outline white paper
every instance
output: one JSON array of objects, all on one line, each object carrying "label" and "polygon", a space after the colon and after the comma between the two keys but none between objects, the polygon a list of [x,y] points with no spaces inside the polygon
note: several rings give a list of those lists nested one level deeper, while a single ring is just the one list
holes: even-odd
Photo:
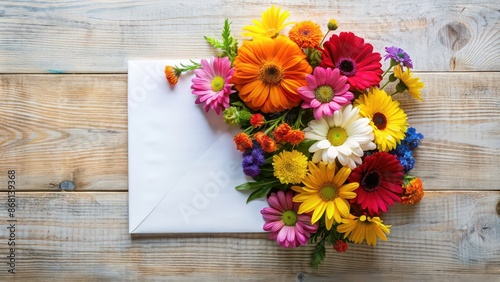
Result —
[{"label": "white paper", "polygon": [[234,190],[235,186],[251,180],[243,174],[241,166],[242,157],[240,152],[236,150],[233,139],[238,130],[225,124],[222,118],[212,111],[206,114],[202,106],[194,104],[196,98],[190,90],[192,75],[182,75],[174,89],[168,85],[163,71],[165,66],[189,61],[129,61],[128,70],[128,117],[129,173],[129,233],[181,233],[262,232],[263,220],[259,210],[268,205],[265,200],[256,200],[246,205],[247,194]]}]

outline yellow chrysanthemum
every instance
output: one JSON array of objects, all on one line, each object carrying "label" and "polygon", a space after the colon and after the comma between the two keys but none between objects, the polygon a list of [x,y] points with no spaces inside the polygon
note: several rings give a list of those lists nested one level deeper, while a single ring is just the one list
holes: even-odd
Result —
[{"label": "yellow chrysanthemum", "polygon": [[350,205],[347,199],[352,199],[356,197],[356,193],[352,192],[359,186],[359,182],[344,184],[351,172],[350,167],[343,167],[337,171],[335,164],[326,164],[320,161],[317,167],[313,162],[309,162],[309,173],[302,181],[305,187],[293,186],[292,189],[298,193],[293,199],[294,202],[301,202],[298,214],[313,212],[311,220],[312,224],[316,223],[325,213],[325,218],[326,228],[330,230],[334,221],[340,224],[342,217],[349,217]]},{"label": "yellow chrysanthemum", "polygon": [[307,171],[307,157],[299,151],[294,150],[292,151],[285,151],[273,156],[273,160],[274,176],[279,179],[281,183],[286,184],[292,183],[293,184],[298,184],[303,180],[306,175]]},{"label": "yellow chrysanthemum", "polygon": [[262,13],[262,21],[252,20],[255,25],[244,26],[243,30],[247,31],[242,33],[243,36],[249,36],[253,38],[265,37],[269,37],[273,38],[277,36],[284,27],[293,23],[284,23],[286,19],[290,16],[290,12],[286,10],[281,11],[281,7],[277,7],[273,6]]},{"label": "yellow chrysanthemum", "polygon": [[371,119],[370,124],[373,128],[375,139],[375,143],[379,151],[387,152],[395,148],[405,136],[405,132],[407,131],[407,115],[399,106],[399,102],[394,100],[383,90],[376,88],[371,88],[367,94],[362,95],[354,102],[359,107],[361,116]]},{"label": "yellow chrysanthemum", "polygon": [[337,231],[340,233],[345,233],[344,238],[348,238],[352,241],[356,243],[362,243],[366,239],[367,244],[375,246],[377,242],[377,237],[384,241],[388,240],[387,239],[386,234],[389,234],[391,225],[384,225],[382,220],[378,217],[369,217],[362,215],[359,217],[351,215],[347,218],[342,219],[342,224],[337,226]]},{"label": "yellow chrysanthemum", "polygon": [[424,83],[417,77],[413,78],[412,75],[413,75],[409,68],[406,68],[406,71],[403,72],[401,65],[397,64],[399,65],[394,66],[394,76],[398,79],[404,84],[405,88],[411,96],[421,101],[423,101],[420,90],[424,87]]}]

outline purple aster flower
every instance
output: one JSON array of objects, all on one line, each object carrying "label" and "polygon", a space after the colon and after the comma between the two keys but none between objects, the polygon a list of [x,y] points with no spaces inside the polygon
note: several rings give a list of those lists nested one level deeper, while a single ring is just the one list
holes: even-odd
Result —
[{"label": "purple aster flower", "polygon": [[246,175],[253,177],[259,175],[261,171],[260,167],[265,164],[265,159],[263,150],[257,142],[253,142],[253,146],[251,149],[247,149],[243,154],[243,159],[242,163],[243,171]]},{"label": "purple aster flower", "polygon": [[260,174],[260,167],[254,164],[251,164],[247,166],[243,166],[243,170],[244,174],[249,176],[254,177]]},{"label": "purple aster flower", "polygon": [[409,56],[403,49],[397,47],[391,46],[393,47],[386,47],[385,50],[388,53],[384,56],[385,60],[389,59],[389,58],[394,60],[394,61],[403,65],[409,68],[413,68],[412,62]]}]

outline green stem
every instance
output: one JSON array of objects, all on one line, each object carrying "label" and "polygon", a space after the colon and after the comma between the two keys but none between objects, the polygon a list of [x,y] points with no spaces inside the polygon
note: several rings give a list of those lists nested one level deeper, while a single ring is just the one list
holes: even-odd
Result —
[{"label": "green stem", "polygon": [[390,67],[383,73],[382,77],[386,77],[385,76],[394,66],[395,65],[390,65]]},{"label": "green stem", "polygon": [[299,129],[302,124],[302,120],[303,112],[302,106],[300,109],[299,107],[299,113],[296,121],[293,126],[294,129]]},{"label": "green stem", "polygon": [[277,127],[279,123],[281,123],[285,118],[289,112],[290,111],[288,111],[283,114],[283,115],[276,119],[273,123],[264,133],[267,135]]},{"label": "green stem", "polygon": [[400,92],[398,91],[395,92],[389,95],[392,96],[396,94]]},{"label": "green stem", "polygon": [[328,30],[326,34],[324,36],[319,45],[321,47],[328,34],[330,33],[330,30]]},{"label": "green stem", "polygon": [[381,90],[385,88],[385,86],[386,86],[390,83],[389,79],[380,89]]}]

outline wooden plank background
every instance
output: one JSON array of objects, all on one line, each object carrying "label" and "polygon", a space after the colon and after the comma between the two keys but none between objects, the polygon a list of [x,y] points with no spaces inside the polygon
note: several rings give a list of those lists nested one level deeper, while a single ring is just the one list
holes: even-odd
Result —
[{"label": "wooden plank background", "polygon": [[[291,11],[293,21],[310,19],[323,24],[333,17],[340,21],[340,31],[353,31],[374,45],[382,53],[384,46],[397,45],[410,53],[419,76],[426,84],[423,94],[425,102],[418,103],[399,96],[412,124],[426,137],[417,151],[417,166],[413,173],[422,177],[427,193],[422,203],[415,207],[397,206],[383,219],[394,226],[388,241],[374,247],[351,245],[348,253],[340,254],[329,249],[327,259],[317,272],[308,267],[310,247],[288,250],[280,249],[263,234],[210,234],[131,236],[127,233],[127,89],[126,62],[131,59],[161,59],[202,58],[215,54],[203,39],[203,35],[218,36],[225,17],[233,20],[233,29],[240,39],[239,31],[273,2],[256,0],[216,1],[77,1],[0,1],[0,231],[0,280],[109,281],[142,280],[233,280],[310,281],[339,279],[351,281],[380,280],[498,281],[500,274],[500,180],[498,161],[500,154],[500,4],[496,1],[339,1],[313,0],[283,1],[278,4]],[[7,177],[7,170],[17,170],[16,275],[8,273]],[[77,190],[70,192],[60,191],[59,184],[65,180],[73,180]]]}]

